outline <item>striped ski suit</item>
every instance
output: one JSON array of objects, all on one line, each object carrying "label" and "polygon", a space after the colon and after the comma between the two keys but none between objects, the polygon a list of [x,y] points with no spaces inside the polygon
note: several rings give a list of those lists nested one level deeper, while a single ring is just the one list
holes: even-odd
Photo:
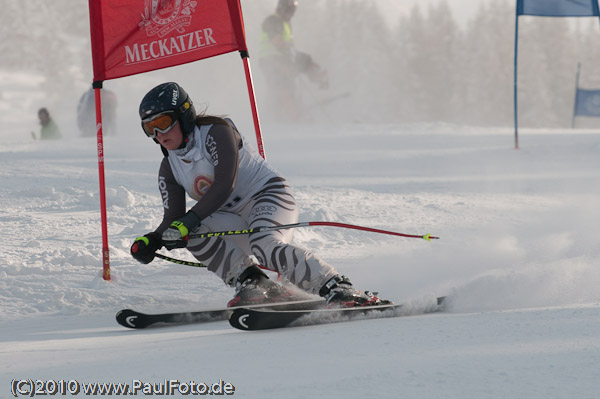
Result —
[{"label": "striped ski suit", "polygon": [[[202,220],[201,225],[190,233],[203,233],[211,231],[236,230],[296,223],[298,219],[298,207],[286,180],[261,157],[249,149],[245,141],[233,126],[215,124],[196,127],[184,149],[168,151],[168,156],[163,159],[159,173],[159,189],[162,195],[164,212],[163,221],[155,231],[162,233],[172,222],[186,213],[186,194],[197,201],[190,209]],[[326,281],[338,273],[333,268],[306,249],[291,244],[294,229],[288,229],[234,236],[190,239],[187,249],[227,284],[233,286],[237,283],[237,277],[248,267],[258,263],[271,270],[279,273],[293,284],[310,293],[317,294]]]}]

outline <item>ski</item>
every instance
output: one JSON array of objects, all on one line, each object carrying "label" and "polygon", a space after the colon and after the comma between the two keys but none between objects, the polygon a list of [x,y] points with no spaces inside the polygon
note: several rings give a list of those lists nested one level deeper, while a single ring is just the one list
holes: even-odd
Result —
[{"label": "ski", "polygon": [[[123,309],[116,314],[116,321],[122,326],[134,329],[142,329],[150,327],[166,326],[209,322],[227,320],[233,311],[242,307],[222,307],[224,308],[209,309],[197,311],[153,314],[149,314],[140,312],[130,309]],[[324,299],[310,299],[306,300],[266,304],[249,305],[244,307],[246,309],[279,309],[283,311],[288,310],[312,309],[324,305]]]},{"label": "ski", "polygon": [[286,310],[239,308],[234,310],[229,318],[230,325],[240,330],[260,330],[320,324],[325,324],[362,319],[396,317],[437,312],[444,311],[446,304],[446,297],[440,297],[436,299],[436,303],[417,311],[408,309],[407,304],[393,304],[346,308],[325,308]]}]

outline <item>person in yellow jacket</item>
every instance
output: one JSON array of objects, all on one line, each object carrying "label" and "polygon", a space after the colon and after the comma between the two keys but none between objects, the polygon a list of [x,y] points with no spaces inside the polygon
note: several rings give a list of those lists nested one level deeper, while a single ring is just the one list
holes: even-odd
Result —
[{"label": "person in yellow jacket", "polygon": [[53,120],[50,116],[48,111],[45,107],[38,110],[38,117],[40,121],[41,126],[40,135],[40,140],[49,140],[60,139],[62,136],[60,130]]},{"label": "person in yellow jacket", "polygon": [[261,68],[265,74],[270,102],[276,107],[277,115],[282,120],[296,120],[301,119],[304,108],[297,89],[297,79],[304,73],[312,83],[324,89],[328,87],[328,79],[327,72],[316,63],[309,54],[298,51],[294,48],[291,20],[295,13],[298,4],[297,0],[279,0],[274,14],[268,16],[262,23],[262,33],[259,60]]}]

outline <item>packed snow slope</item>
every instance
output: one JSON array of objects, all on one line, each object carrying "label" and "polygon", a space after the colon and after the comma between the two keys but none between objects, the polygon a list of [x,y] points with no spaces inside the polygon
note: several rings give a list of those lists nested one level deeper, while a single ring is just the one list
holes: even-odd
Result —
[{"label": "packed snow slope", "polygon": [[[359,289],[380,291],[380,296],[417,308],[437,295],[451,294],[454,302],[448,313],[332,324],[262,332],[237,332],[225,322],[136,331],[117,326],[113,316],[122,307],[148,312],[193,310],[224,305],[233,291],[204,269],[179,265],[160,260],[143,266],[128,256],[132,239],[156,228],[161,218],[161,200],[156,186],[160,149],[139,130],[105,138],[105,164],[112,282],[101,280],[101,237],[96,139],[74,138],[74,133],[57,142],[34,142],[28,135],[5,136],[0,145],[0,229],[3,233],[0,258],[0,397],[9,398],[14,379],[50,380],[85,383],[156,383],[156,390],[166,380],[214,384],[221,380],[234,386],[233,398],[268,398],[598,398],[600,353],[600,237],[598,200],[600,192],[600,131],[523,130],[520,138],[521,150],[514,150],[511,130],[440,125],[323,125],[263,126],[268,159],[294,186],[303,221],[335,221],[413,234],[432,234],[442,238],[429,242],[336,228],[321,227],[297,229],[295,239],[348,275]],[[170,254],[181,259],[193,260],[182,250]]]}]

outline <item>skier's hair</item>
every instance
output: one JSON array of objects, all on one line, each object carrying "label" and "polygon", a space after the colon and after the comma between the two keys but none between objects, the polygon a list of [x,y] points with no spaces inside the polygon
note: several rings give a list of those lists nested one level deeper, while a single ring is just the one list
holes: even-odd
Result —
[{"label": "skier's hair", "polygon": [[229,124],[223,119],[224,118],[219,116],[200,114],[202,115],[197,115],[195,121],[196,126],[200,127],[200,126],[204,125],[217,124],[221,124],[229,126]]}]

